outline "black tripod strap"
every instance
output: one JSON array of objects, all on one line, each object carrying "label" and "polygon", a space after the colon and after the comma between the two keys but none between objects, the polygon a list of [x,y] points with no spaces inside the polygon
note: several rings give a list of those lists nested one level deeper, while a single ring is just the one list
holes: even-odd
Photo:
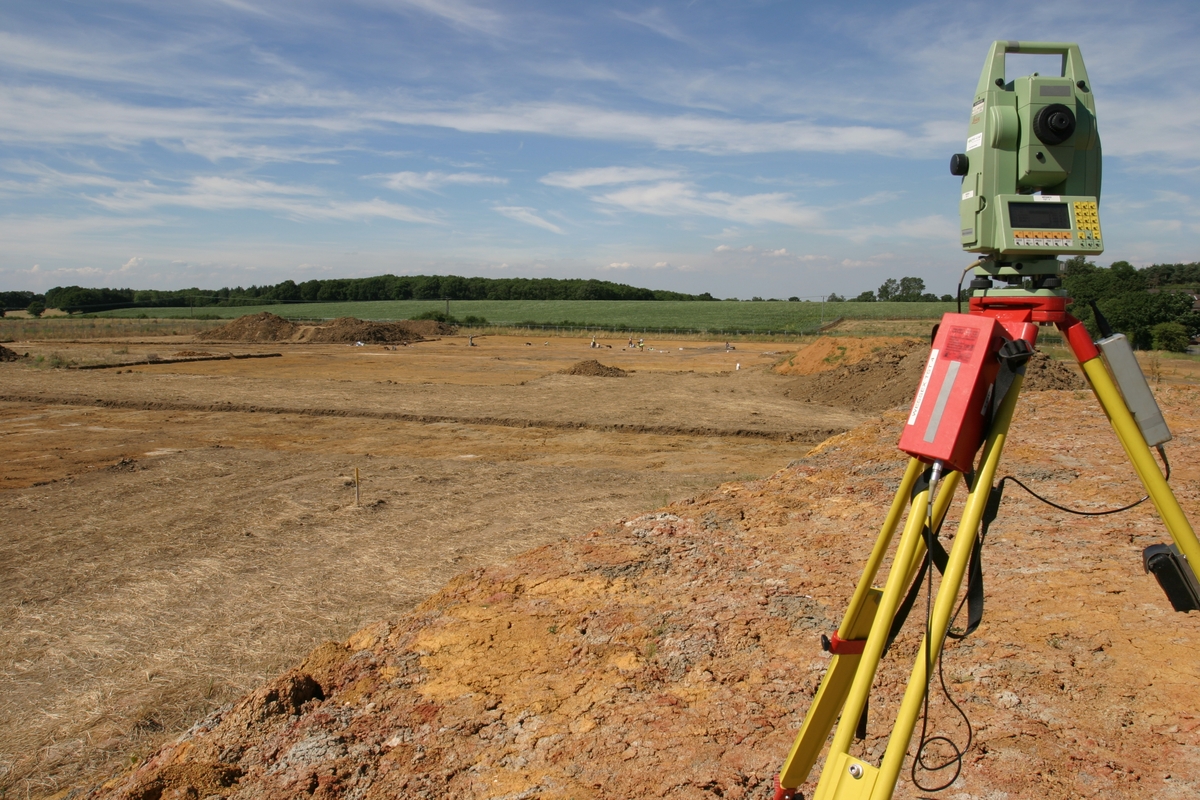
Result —
[{"label": "black tripod strap", "polygon": [[892,624],[884,650],[885,656],[902,629],[920,593],[930,562],[930,556],[939,573],[943,572],[948,561],[948,554],[944,547],[936,536],[929,536],[927,527],[924,540],[931,543],[927,555],[922,564],[905,597],[898,608]]},{"label": "black tripod strap", "polygon": [[[990,525],[996,518],[1003,493],[1003,482],[990,492],[982,520],[982,530],[973,543],[967,578],[967,602],[968,618],[966,627],[960,634],[949,630],[946,635],[954,639],[963,639],[975,631],[981,623],[984,609],[984,589],[982,569],[982,547]],[[931,559],[927,556],[897,612],[890,630],[884,653],[888,651],[903,627],[919,595]],[[948,560],[948,554],[938,538],[926,535],[926,541],[930,542],[929,555],[939,572],[943,574]]]},{"label": "black tripod strap", "polygon": [[962,633],[948,632],[949,638],[964,639],[977,629],[982,619],[984,607],[984,591],[981,561],[982,557],[982,548],[991,524],[996,519],[1003,493],[1004,484],[1002,480],[990,493],[981,522],[981,531],[974,541],[968,575],[967,599],[968,615],[967,627]]},{"label": "black tripod strap", "polygon": [[1015,378],[1031,357],[1033,353],[1031,346],[1025,340],[1017,339],[1006,342],[996,354],[1000,364],[993,387],[990,420],[993,421]]}]

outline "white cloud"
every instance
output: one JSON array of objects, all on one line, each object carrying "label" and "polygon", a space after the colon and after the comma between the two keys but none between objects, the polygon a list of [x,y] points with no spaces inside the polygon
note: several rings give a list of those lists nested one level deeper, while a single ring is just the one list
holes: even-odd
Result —
[{"label": "white cloud", "polygon": [[468,29],[490,34],[497,34],[503,31],[505,24],[505,18],[488,7],[457,0],[359,0],[362,4],[399,9],[414,9],[439,18],[455,27]]},{"label": "white cloud", "polygon": [[145,259],[138,257],[132,257],[120,267],[120,272],[126,272],[140,268],[145,264]]},{"label": "white cloud", "polygon": [[942,215],[932,215],[921,218],[902,220],[893,223],[866,225],[842,229],[825,231],[827,233],[842,236],[852,241],[860,242],[874,238],[894,238],[932,240],[944,242],[953,240],[957,237],[959,230],[957,219],[951,219]]},{"label": "white cloud", "polygon": [[409,104],[397,109],[363,112],[364,118],[406,125],[426,125],[476,133],[533,133],[573,138],[644,143],[664,149],[683,149],[715,154],[785,152],[825,152],[830,153],[867,152],[891,154],[909,153],[930,148],[928,142],[893,128],[858,125],[840,126],[822,125],[802,120],[762,122],[693,114],[659,115],[564,103],[528,103],[505,106],[418,109]]},{"label": "white cloud", "polygon": [[727,252],[733,250],[732,246],[726,244],[722,244],[714,248],[714,252],[719,253],[723,252]]},{"label": "white cloud", "polygon": [[632,264],[629,262],[615,262],[609,264],[602,269],[607,269],[626,270],[632,268]]},{"label": "white cloud", "polygon": [[645,167],[606,167],[585,169],[568,172],[557,172],[548,174],[540,179],[541,183],[565,188],[580,189],[595,186],[660,180],[677,177],[679,173],[675,170]]},{"label": "white cloud", "polygon": [[376,199],[367,201],[339,200],[326,197],[318,188],[279,184],[264,180],[249,180],[219,176],[204,176],[190,179],[184,187],[179,189],[164,188],[146,182],[128,183],[110,194],[90,196],[91,201],[108,210],[123,213],[167,206],[178,206],[211,211],[222,211],[248,209],[266,212],[293,219],[350,221],[383,218],[419,224],[444,224],[434,216],[413,208]]},{"label": "white cloud", "polygon": [[644,186],[632,186],[595,197],[598,202],[632,212],[662,216],[702,216],[720,218],[751,225],[774,223],[797,227],[813,227],[822,223],[821,211],[796,204],[787,194],[776,193],[739,196],[724,192],[700,192],[692,184],[668,181]]},{"label": "white cloud", "polygon": [[383,175],[385,186],[400,191],[429,191],[448,184],[465,185],[506,184],[508,179],[468,172],[448,173],[433,171],[422,173],[407,171]]},{"label": "white cloud", "polygon": [[548,230],[557,234],[565,235],[565,230],[539,216],[535,209],[523,207],[505,206],[497,206],[492,209],[508,218]]},{"label": "white cloud", "polygon": [[683,43],[691,43],[689,38],[682,33],[679,28],[669,21],[661,8],[652,8],[637,14],[631,14],[619,11],[613,11],[614,15],[620,19],[648,29],[666,38]]},{"label": "white cloud", "polygon": [[658,269],[669,268],[670,264],[665,261],[660,261],[655,263],[653,268]]}]

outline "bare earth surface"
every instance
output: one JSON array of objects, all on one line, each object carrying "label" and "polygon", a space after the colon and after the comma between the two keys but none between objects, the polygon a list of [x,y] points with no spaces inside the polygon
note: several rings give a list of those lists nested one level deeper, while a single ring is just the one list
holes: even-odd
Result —
[{"label": "bare earth surface", "polygon": [[[643,352],[588,348],[586,340],[517,341],[447,338],[397,349],[294,344],[275,359],[159,364],[95,371],[36,369],[22,361],[1,367],[0,424],[6,455],[0,503],[9,526],[0,557],[0,765],[4,790],[16,796],[193,797],[765,797],[827,662],[816,637],[835,628],[904,467],[895,446],[903,416],[822,407],[801,379],[772,372],[788,355],[763,347],[661,342]],[[1038,503],[1010,488],[984,554],[989,607],[981,630],[946,654],[946,681],[977,731],[952,798],[1195,797],[1200,786],[1200,614],[1176,614],[1141,566],[1140,549],[1166,537],[1151,508],[1106,518],[1075,518]],[[1089,391],[1029,392],[1018,411],[1004,467],[1042,492],[1078,508],[1107,508],[1139,497],[1135,478]],[[1185,384],[1157,390],[1172,428],[1172,484],[1192,520],[1200,510],[1200,391]],[[900,638],[876,685],[869,736],[856,752],[878,756],[917,643],[911,631]],[[963,743],[966,732],[938,693],[931,726]],[[559,374],[590,358],[631,373],[620,379]],[[215,347],[158,342],[129,346],[125,357]],[[70,345],[77,360],[112,360],[108,343]],[[353,467],[361,471],[361,505],[354,504]],[[903,779],[897,797],[923,796]],[[854,391],[826,375],[824,389]]]},{"label": "bare earth surface", "polygon": [[[893,447],[904,417],[894,410],[836,437],[766,480],[730,484],[522,555],[511,562],[464,573],[412,611],[315,650],[300,665],[199,722],[181,739],[87,796],[132,798],[200,796],[259,797],[724,798],[765,797],[827,662],[816,638],[836,625],[902,470]],[[1117,518],[1073,518],[1014,491],[1006,497],[984,553],[988,609],[976,635],[948,648],[946,686],[970,717],[976,735],[951,798],[1193,798],[1200,789],[1200,711],[1196,710],[1200,614],[1174,614],[1152,579],[1141,573],[1140,550],[1165,536],[1152,511],[1143,507]],[[1073,505],[1097,510],[1134,499],[1139,487],[1104,419],[1084,392],[1055,391],[1027,394],[1012,433],[1006,471]],[[1193,519],[1200,507],[1198,390],[1171,388],[1160,393],[1174,430],[1175,489]],[[882,669],[872,701],[872,725],[854,752],[878,758],[917,643],[911,624]],[[939,692],[933,696],[931,730],[965,743],[966,731]],[[896,797],[921,798],[904,772]]]},{"label": "bare earth surface", "polygon": [[[786,380],[766,370],[779,356],[767,345],[727,352],[721,343],[651,343],[641,352],[589,347],[589,340],[486,338],[446,337],[409,346],[198,344],[183,338],[124,343],[11,343],[12,350],[31,357],[0,365],[0,429],[5,453],[0,475],[0,515],[6,522],[0,558],[0,788],[20,796],[49,794],[93,771],[127,763],[292,663],[317,644],[412,607],[463,569],[497,562],[567,534],[579,534],[636,509],[655,508],[727,479],[767,476],[830,434],[858,424],[862,414],[806,406],[787,396]],[[559,374],[593,357],[631,372],[621,379]],[[87,364],[161,362],[87,371],[34,367],[38,355]],[[169,363],[166,359],[228,353],[282,353],[279,358]],[[361,505],[355,506],[353,474],[359,468]]]}]

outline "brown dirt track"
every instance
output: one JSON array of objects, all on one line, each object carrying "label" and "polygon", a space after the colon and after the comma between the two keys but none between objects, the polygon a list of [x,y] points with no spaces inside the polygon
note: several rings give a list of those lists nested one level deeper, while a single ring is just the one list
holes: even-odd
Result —
[{"label": "brown dirt track", "polygon": [[[607,351],[603,361],[631,372],[623,381],[556,374],[588,355],[587,340],[522,341],[449,337],[397,350],[309,345],[284,347],[282,359],[161,364],[88,372],[5,365],[0,401],[6,456],[0,507],[15,524],[5,540],[0,685],[0,766],[6,791],[38,796],[148,754],[195,719],[293,665],[317,643],[384,619],[342,645],[319,647],[304,666],[242,700],[139,769],[114,796],[167,797],[172,791],[249,797],[362,792],[384,796],[704,797],[761,794],[784,753],[824,660],[811,639],[839,613],[902,465],[894,450],[897,419],[819,407],[797,378],[774,375],[772,346],[661,343],[650,353]],[[998,534],[989,624],[965,650],[957,677],[985,743],[967,769],[972,798],[986,787],[1015,797],[1190,796],[1197,767],[1195,698],[1196,615],[1173,615],[1135,562],[1137,549],[1160,535],[1150,514],[1080,524],[1018,498]],[[1131,488],[1100,415],[1085,392],[1030,394],[1011,451],[1017,475],[1047,482],[1062,496],[1103,504]],[[1175,489],[1196,514],[1195,391],[1165,390],[1177,446]],[[84,361],[111,359],[111,345],[22,345],[34,355],[56,351]],[[774,472],[829,434],[854,428],[765,482],[745,479]],[[185,347],[182,340],[129,345],[128,359]],[[608,521],[688,495],[665,515]],[[363,472],[363,506],[353,505],[352,467]],[[1172,779],[1155,765],[1159,752],[1178,766]],[[558,542],[498,568],[528,547]],[[883,709],[898,683],[884,677]]]}]

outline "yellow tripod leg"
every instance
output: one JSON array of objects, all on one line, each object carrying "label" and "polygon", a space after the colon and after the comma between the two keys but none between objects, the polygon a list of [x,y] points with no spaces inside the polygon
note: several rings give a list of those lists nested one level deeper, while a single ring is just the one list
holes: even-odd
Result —
[{"label": "yellow tripod leg", "polygon": [[847,757],[854,733],[855,723],[860,717],[866,705],[880,660],[898,607],[907,588],[905,581],[911,575],[913,562],[919,549],[928,511],[929,491],[926,487],[913,498],[906,524],[900,539],[876,613],[842,711],[843,724],[837,727],[814,797],[817,800],[827,796],[829,780],[832,776],[831,764],[839,763]]},{"label": "yellow tripod leg", "polygon": [[1200,542],[1168,484],[1164,478],[1138,426],[1101,358],[1097,357],[1084,362],[1082,366],[1102,407],[1153,503],[1177,546],[1186,556],[1193,570],[1200,570]]},{"label": "yellow tripod leg", "polygon": [[[832,752],[823,772],[814,800],[890,800],[909,746],[927,687],[927,668],[925,644],[923,640],[892,730],[884,757],[878,768],[851,756],[845,751]],[[929,664],[936,663],[949,624],[1008,433],[1024,376],[1022,372],[1016,376],[997,413],[984,447],[982,461],[973,489],[968,496],[929,620]]]},{"label": "yellow tripod leg", "polygon": [[[833,657],[780,773],[779,785],[788,789],[797,788],[805,782],[842,710],[861,659],[861,653],[844,653]],[[912,490],[925,466],[914,457],[909,463],[886,519],[837,633],[840,638],[847,640],[867,639],[883,593],[872,585],[885,557]],[[934,517],[939,523],[944,517],[961,476],[956,471],[946,476],[934,509]],[[903,585],[910,585],[924,553],[924,542],[919,542]]]}]

